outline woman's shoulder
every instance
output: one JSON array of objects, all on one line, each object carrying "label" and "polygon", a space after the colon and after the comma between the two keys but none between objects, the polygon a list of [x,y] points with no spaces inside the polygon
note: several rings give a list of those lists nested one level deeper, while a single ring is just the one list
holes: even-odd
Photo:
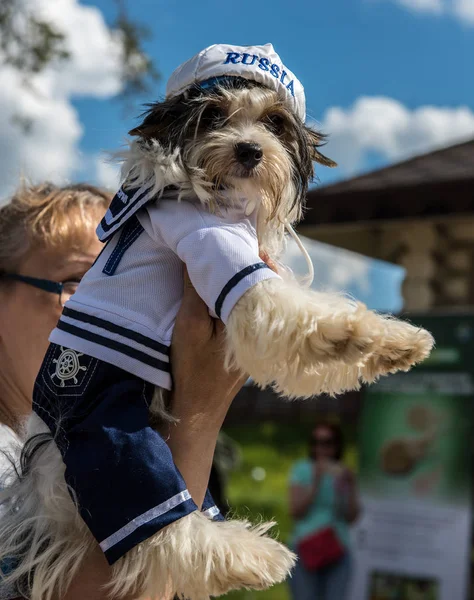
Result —
[{"label": "woman's shoulder", "polygon": [[297,460],[293,463],[292,468],[292,469],[301,470],[311,470],[312,466],[312,461],[309,459],[305,458]]},{"label": "woman's shoulder", "polygon": [[302,484],[310,482],[312,477],[312,462],[308,459],[301,459],[292,464],[290,475],[290,481],[293,483],[302,483]]}]

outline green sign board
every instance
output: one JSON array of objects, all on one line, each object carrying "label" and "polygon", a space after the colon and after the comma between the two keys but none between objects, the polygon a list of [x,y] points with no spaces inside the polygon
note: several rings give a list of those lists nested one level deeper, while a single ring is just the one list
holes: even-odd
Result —
[{"label": "green sign board", "polygon": [[437,346],[428,360],[408,373],[401,373],[384,378],[366,390],[364,396],[360,432],[360,466],[359,479],[364,511],[357,538],[361,540],[357,555],[357,570],[351,600],[389,600],[395,591],[410,585],[419,592],[429,590],[433,600],[465,600],[469,561],[471,506],[471,460],[474,387],[474,314],[423,316],[412,318],[412,322],[432,331]]}]

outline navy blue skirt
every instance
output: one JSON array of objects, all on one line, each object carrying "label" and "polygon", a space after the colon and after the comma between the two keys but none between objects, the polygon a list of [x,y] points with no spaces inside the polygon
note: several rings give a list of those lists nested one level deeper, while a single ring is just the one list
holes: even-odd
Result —
[{"label": "navy blue skirt", "polygon": [[[51,430],[66,466],[65,479],[72,490],[81,516],[102,549],[110,565],[132,548],[166,526],[198,509],[187,490],[185,482],[173,461],[171,453],[163,438],[149,425],[149,408],[154,390],[153,385],[112,365],[73,350],[51,344],[46,355],[35,384],[32,408]],[[202,509],[209,518],[222,519],[208,491]]]}]

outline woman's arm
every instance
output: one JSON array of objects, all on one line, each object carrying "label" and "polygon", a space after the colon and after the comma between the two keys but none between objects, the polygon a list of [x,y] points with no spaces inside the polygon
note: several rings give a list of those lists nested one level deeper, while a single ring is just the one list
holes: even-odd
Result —
[{"label": "woman's arm", "polygon": [[207,307],[198,295],[185,272],[185,292],[174,330],[171,348],[171,362],[174,366],[173,371],[174,390],[172,399],[171,412],[179,421],[169,427],[168,444],[172,452],[174,461],[179,469],[196,504],[201,507],[208,484],[217,438],[227,412],[237,393],[248,378],[237,372],[226,372],[223,361],[224,357],[223,350],[225,338],[225,327],[221,321],[209,318]]},{"label": "woman's arm", "polygon": [[290,514],[293,519],[300,519],[306,515],[317,493],[319,485],[319,481],[314,481],[309,487],[292,484],[290,487],[289,504],[290,510]]},{"label": "woman's arm", "polygon": [[318,492],[322,476],[327,471],[327,466],[325,462],[321,460],[318,463],[317,469],[315,464],[313,464],[313,475],[311,485],[300,485],[295,483],[290,485],[289,505],[290,511],[290,515],[295,519],[300,519],[306,515],[314,500],[314,499]]},{"label": "woman's arm", "polygon": [[[171,349],[174,389],[172,400],[172,413],[180,422],[171,426],[168,443],[172,451],[174,460],[181,473],[194,500],[198,505],[202,504],[207,485],[218,433],[231,402],[247,378],[224,369],[224,350],[225,334],[223,324],[210,317],[206,306],[194,289],[186,275],[183,301],[176,321]],[[111,577],[111,570],[98,545],[80,568],[69,589],[61,600],[111,600],[105,588]],[[137,600],[131,596],[120,600]]]},{"label": "woman's arm", "polygon": [[357,484],[355,476],[349,469],[345,469],[341,477],[341,490],[340,492],[343,500],[342,509],[342,516],[348,523],[352,523],[356,521],[360,514],[360,505]]}]

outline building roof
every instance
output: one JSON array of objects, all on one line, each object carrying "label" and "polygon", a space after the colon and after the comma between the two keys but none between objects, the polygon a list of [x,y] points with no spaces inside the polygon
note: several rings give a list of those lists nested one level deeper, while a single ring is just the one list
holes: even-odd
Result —
[{"label": "building roof", "polygon": [[298,426],[306,423],[315,423],[317,418],[323,415],[334,414],[340,415],[342,420],[349,422],[356,422],[360,413],[362,396],[361,391],[348,392],[335,398],[323,395],[311,398],[304,401],[291,401],[278,395],[270,389],[260,390],[255,386],[251,385],[243,387],[232,404],[226,417],[225,425],[244,425],[250,423],[269,421],[288,423]]},{"label": "building roof", "polygon": [[311,190],[307,196],[308,212],[302,225],[312,225],[386,219],[443,216],[449,214],[474,213],[474,139],[447,148],[413,158],[391,166],[341,182]]}]

